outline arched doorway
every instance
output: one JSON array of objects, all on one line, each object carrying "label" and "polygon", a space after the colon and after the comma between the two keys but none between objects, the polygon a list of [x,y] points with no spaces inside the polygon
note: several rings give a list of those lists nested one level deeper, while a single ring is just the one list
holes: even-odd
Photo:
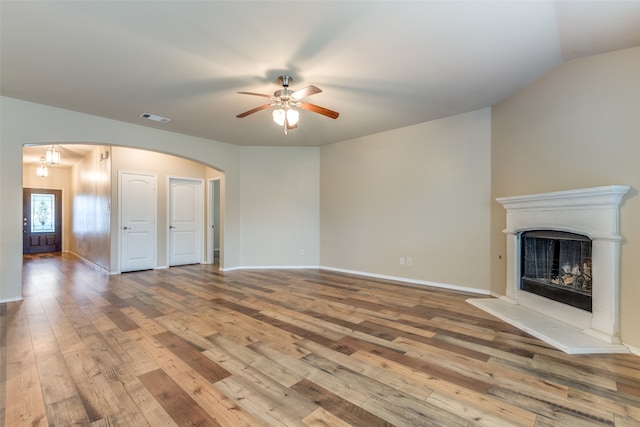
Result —
[{"label": "arched doorway", "polygon": [[[36,177],[36,169],[39,158],[51,145],[30,145],[23,148],[23,185],[39,188],[63,188],[65,204],[63,208],[65,244],[62,250],[75,253],[105,272],[113,274],[120,272],[121,239],[120,232],[120,207],[118,201],[118,171],[142,171],[157,175],[157,228],[158,232],[156,269],[168,267],[167,253],[168,243],[167,183],[170,177],[202,179],[205,183],[215,179],[224,187],[224,172],[204,163],[173,155],[137,148],[91,144],[56,144],[55,146],[61,153],[61,165],[50,166],[48,177]],[[224,216],[219,213],[224,209],[224,199],[212,200],[210,191],[206,191],[203,216],[206,220],[202,231],[204,246],[202,263],[220,262],[209,245],[216,243],[221,254],[224,249],[222,236],[217,243],[212,233],[218,231],[210,221]],[[220,231],[224,224],[219,224]]]}]

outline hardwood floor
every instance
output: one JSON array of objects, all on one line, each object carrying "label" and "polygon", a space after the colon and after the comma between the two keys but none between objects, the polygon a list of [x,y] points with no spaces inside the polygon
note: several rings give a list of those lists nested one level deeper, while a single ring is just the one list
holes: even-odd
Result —
[{"label": "hardwood floor", "polygon": [[464,302],[472,295],[318,270],[255,270],[220,273],[214,266],[196,265],[107,277],[67,254],[28,257],[23,264],[25,301],[0,305],[1,418],[5,426],[173,426],[477,426],[640,426],[640,357],[632,355],[566,355]]}]

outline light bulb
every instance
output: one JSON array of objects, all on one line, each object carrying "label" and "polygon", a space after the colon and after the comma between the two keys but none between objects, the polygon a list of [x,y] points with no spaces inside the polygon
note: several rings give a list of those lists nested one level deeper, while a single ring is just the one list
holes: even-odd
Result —
[{"label": "light bulb", "polygon": [[52,145],[50,149],[46,152],[46,162],[50,164],[56,165],[60,163],[60,152],[56,150],[54,146]]},{"label": "light bulb", "polygon": [[291,109],[290,109],[286,111],[286,113],[287,121],[289,126],[294,126],[298,123],[299,119],[299,112],[295,110]]},{"label": "light bulb", "polygon": [[48,169],[44,163],[45,158],[41,158],[40,165],[37,167],[36,174],[39,177],[47,177],[48,175]]},{"label": "light bulb", "polygon": [[284,126],[285,116],[285,110],[282,109],[278,109],[273,111],[272,115],[274,122],[280,126]]}]

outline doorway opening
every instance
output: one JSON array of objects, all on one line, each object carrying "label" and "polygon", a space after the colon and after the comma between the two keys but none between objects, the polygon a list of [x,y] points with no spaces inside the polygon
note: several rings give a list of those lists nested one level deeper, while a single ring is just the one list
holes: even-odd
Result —
[{"label": "doorway opening", "polygon": [[[61,163],[49,169],[48,178],[36,177],[36,168],[42,154],[51,144],[25,145],[23,149],[23,184],[25,188],[61,189],[65,197],[62,207],[62,222],[60,242],[62,252],[70,252],[107,274],[120,274],[122,229],[118,182],[119,171],[131,172],[140,171],[157,175],[157,220],[153,227],[157,232],[154,264],[151,268],[159,269],[169,267],[169,218],[168,211],[169,189],[169,177],[176,177],[199,180],[203,183],[215,179],[224,186],[224,172],[201,162],[176,155],[136,148],[98,144],[56,144],[56,148],[61,152]],[[207,189],[201,183],[201,190],[204,199],[201,215],[199,263],[214,263],[214,257],[209,255],[209,236],[225,227],[219,221],[213,229],[208,224],[211,203]],[[219,211],[224,208],[224,200],[215,202],[218,221],[223,217]],[[224,259],[224,248],[221,239],[216,247],[222,264]]]},{"label": "doorway opening", "polygon": [[62,247],[62,191],[58,190],[23,188],[23,254],[31,254],[53,252],[60,252]]},{"label": "doorway opening", "polygon": [[207,250],[207,256],[208,262],[220,266],[220,251],[221,233],[220,220],[221,216],[220,207],[220,178],[210,179],[209,184],[208,229]]}]

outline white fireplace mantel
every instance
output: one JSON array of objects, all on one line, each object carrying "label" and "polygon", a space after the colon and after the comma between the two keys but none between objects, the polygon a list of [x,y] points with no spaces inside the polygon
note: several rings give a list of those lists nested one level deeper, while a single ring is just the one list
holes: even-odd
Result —
[{"label": "white fireplace mantel", "polygon": [[[567,352],[588,352],[578,350],[572,351],[571,344],[562,342],[562,335],[568,335],[565,325],[575,328],[579,332],[611,345],[609,351],[620,351],[627,348],[619,345],[620,250],[622,238],[619,225],[619,206],[631,187],[623,185],[608,186],[501,198],[496,200],[506,208],[506,227],[504,232],[507,236],[507,280],[506,295],[501,300],[526,308],[521,313],[517,313],[516,307],[505,307],[509,312],[516,313],[519,324],[515,324],[544,340],[548,329],[565,331],[558,337],[546,340]],[[592,313],[530,293],[520,289],[520,237],[522,232],[530,230],[555,230],[587,235],[592,241],[592,266],[593,272]],[[575,337],[567,337],[568,342],[574,341]],[[533,319],[527,323],[527,317]],[[559,322],[555,327],[553,322]]]},{"label": "white fireplace mantel", "polygon": [[609,186],[500,198],[496,199],[507,211],[507,225],[504,232],[513,234],[522,231],[538,229],[552,229],[577,233],[586,235],[592,239],[602,238],[607,239],[621,240],[619,233],[619,206],[623,198],[629,190],[629,186],[616,185]]}]

